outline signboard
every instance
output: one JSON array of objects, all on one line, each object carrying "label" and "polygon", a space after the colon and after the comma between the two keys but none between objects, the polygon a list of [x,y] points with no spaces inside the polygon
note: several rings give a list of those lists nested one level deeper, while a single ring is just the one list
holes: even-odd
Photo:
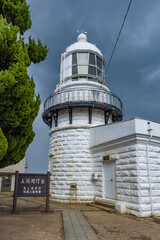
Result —
[{"label": "signboard", "polygon": [[27,197],[32,196],[34,197],[39,196],[46,196],[47,186],[47,174],[39,175],[41,174],[33,174],[35,175],[29,174],[19,174],[18,181],[18,189],[17,196],[23,196]]},{"label": "signboard", "polygon": [[49,171],[47,174],[33,174],[25,173],[27,174],[21,173],[20,175],[18,171],[16,171],[15,176],[15,186],[14,193],[13,198],[14,196],[13,203],[13,213],[16,213],[16,211],[17,197],[46,197],[46,212],[49,212],[49,191],[50,179],[50,175]]}]

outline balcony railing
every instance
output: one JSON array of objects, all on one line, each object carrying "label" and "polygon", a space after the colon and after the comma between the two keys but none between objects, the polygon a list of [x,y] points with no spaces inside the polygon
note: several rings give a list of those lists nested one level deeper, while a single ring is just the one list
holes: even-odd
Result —
[{"label": "balcony railing", "polygon": [[105,91],[96,89],[68,89],[70,90],[61,91],[53,94],[49,96],[46,100],[44,104],[44,112],[51,107],[68,103],[80,103],[78,102],[85,103],[94,103],[106,105],[111,105],[117,108],[121,111],[122,111],[122,104],[120,99],[114,94],[110,92]]}]

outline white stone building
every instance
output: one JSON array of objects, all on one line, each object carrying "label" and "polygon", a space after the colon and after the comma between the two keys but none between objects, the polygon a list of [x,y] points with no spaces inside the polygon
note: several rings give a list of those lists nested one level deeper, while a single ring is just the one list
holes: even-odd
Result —
[{"label": "white stone building", "polygon": [[115,204],[116,209],[121,212],[125,212],[140,216],[160,215],[160,124],[140,119],[133,119],[126,121],[122,121],[122,104],[120,99],[108,89],[105,80],[105,61],[101,52],[96,46],[88,42],[85,34],[81,33],[78,37],[77,42],[68,47],[61,56],[60,67],[60,82],[53,94],[46,99],[44,106],[43,120],[50,126],[50,133],[49,170],[52,174],[51,179],[51,195],[53,200],[63,202],[93,202],[96,200],[112,200]]}]

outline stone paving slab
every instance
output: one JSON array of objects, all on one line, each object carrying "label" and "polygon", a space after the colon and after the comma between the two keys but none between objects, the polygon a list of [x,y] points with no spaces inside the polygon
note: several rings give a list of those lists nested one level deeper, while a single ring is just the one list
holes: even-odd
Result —
[{"label": "stone paving slab", "polygon": [[62,210],[62,215],[63,219],[64,227],[65,240],[98,240],[98,238],[97,236],[80,211],[76,210],[68,210],[64,209],[66,210]]}]

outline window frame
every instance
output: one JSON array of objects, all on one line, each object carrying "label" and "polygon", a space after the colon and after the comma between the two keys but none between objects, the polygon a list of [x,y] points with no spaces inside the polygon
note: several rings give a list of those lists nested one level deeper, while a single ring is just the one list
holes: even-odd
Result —
[{"label": "window frame", "polygon": [[[102,58],[97,54],[93,52],[84,52],[76,51],[78,52],[73,52],[72,54],[72,75],[82,74],[78,72],[78,66],[88,66],[88,73],[87,75],[90,75],[103,79],[101,80],[105,80],[105,62],[103,58]],[[86,54],[88,55],[87,60],[88,63],[86,64],[87,63],[82,64],[84,63],[79,63],[78,60],[78,54]],[[95,74],[91,73],[89,70],[90,69],[92,68],[95,68]],[[94,60],[95,64],[91,63],[90,60],[90,55],[93,61],[93,54],[94,56]],[[98,58],[101,62],[101,66],[99,65],[98,64]],[[76,74],[73,70],[75,68],[77,67],[77,69]],[[76,59],[74,63],[73,64],[73,59]]]}]

